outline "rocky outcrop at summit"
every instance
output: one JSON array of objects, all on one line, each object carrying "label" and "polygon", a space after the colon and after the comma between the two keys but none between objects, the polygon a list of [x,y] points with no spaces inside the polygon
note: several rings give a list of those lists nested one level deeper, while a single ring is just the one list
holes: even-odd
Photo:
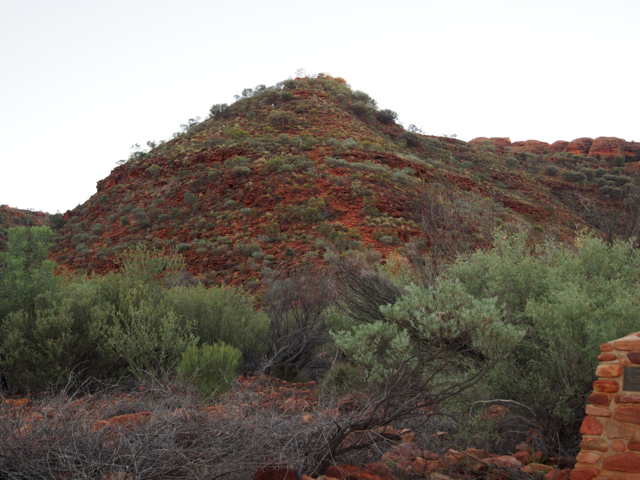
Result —
[{"label": "rocky outcrop at summit", "polygon": [[612,160],[617,156],[624,156],[627,162],[640,161],[640,142],[628,141],[615,137],[599,137],[595,139],[584,137],[568,142],[563,140],[559,140],[551,144],[536,140],[517,141],[512,143],[509,138],[503,137],[479,137],[470,141],[471,144],[482,145],[488,142],[503,152],[507,148],[511,148],[513,152],[519,153],[528,152],[536,154],[555,153],[568,153],[606,160]]}]

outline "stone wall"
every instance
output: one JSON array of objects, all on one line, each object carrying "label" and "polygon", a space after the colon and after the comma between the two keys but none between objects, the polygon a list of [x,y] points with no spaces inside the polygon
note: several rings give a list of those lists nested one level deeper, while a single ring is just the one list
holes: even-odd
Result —
[{"label": "stone wall", "polygon": [[634,333],[601,345],[601,353],[598,357],[600,363],[596,371],[598,379],[593,383],[594,390],[589,399],[589,403],[586,408],[586,416],[581,427],[582,440],[576,466],[571,475],[571,480],[607,479],[612,480],[640,480],[640,333]]}]

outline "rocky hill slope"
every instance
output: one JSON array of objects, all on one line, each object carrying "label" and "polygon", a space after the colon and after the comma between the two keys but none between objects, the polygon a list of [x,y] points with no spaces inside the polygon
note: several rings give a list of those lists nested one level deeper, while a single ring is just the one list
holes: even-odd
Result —
[{"label": "rocky hill slope", "polygon": [[327,247],[338,251],[367,250],[387,257],[391,252],[429,254],[446,261],[474,248],[489,245],[494,228],[501,226],[511,230],[530,230],[533,239],[553,238],[570,239],[580,227],[593,227],[609,238],[627,237],[636,233],[640,208],[637,165],[639,144],[610,138],[586,139],[550,144],[532,141],[511,143],[508,139],[476,139],[471,142],[424,135],[416,127],[402,128],[392,110],[380,110],[368,94],[352,90],[343,79],[322,75],[287,80],[274,86],[245,89],[232,105],[213,105],[208,120],[190,120],[169,142],[149,142],[150,150],[137,152],[97,184],[97,192],[84,204],[65,214],[52,255],[61,264],[80,270],[104,272],[115,267],[113,255],[140,241],[159,248],[176,248],[185,255],[190,273],[209,283],[243,284],[257,289],[265,273],[307,264],[320,264]]},{"label": "rocky hill slope", "polygon": [[51,221],[51,216],[47,213],[24,210],[13,208],[7,205],[0,205],[0,251],[4,251],[6,245],[7,229],[20,226],[33,226],[50,225]]}]

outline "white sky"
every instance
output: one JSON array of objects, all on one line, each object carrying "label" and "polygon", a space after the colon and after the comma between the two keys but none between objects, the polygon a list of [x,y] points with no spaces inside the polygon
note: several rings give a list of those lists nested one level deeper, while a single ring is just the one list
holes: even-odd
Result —
[{"label": "white sky", "polygon": [[381,107],[396,110],[403,125],[415,124],[431,135],[456,134],[465,141],[480,136],[506,136],[516,140],[536,139],[549,142],[585,137],[611,136],[640,141],[640,98],[637,87],[640,77],[640,38],[637,26],[640,10],[639,0],[381,0],[246,0],[239,2],[212,0],[109,0],[23,0],[16,2],[0,1],[0,204],[52,212],[70,209],[94,194],[96,182],[107,176],[118,160],[129,157],[131,144],[167,138],[191,117],[206,117],[211,104],[231,101],[243,88],[274,84],[293,75],[298,68],[345,77],[352,87],[369,93]]}]

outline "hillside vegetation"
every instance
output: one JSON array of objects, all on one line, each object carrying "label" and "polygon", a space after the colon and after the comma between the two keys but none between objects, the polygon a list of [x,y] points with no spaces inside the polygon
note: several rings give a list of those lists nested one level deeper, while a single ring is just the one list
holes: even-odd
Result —
[{"label": "hillside vegetation", "polygon": [[[469,142],[422,135],[416,127],[402,128],[392,110],[380,110],[369,95],[351,89],[343,79],[322,75],[244,90],[233,105],[214,105],[207,121],[190,121],[175,138],[135,153],[98,184],[98,193],[72,212],[6,230],[6,246],[0,253],[0,374],[5,395],[32,395],[63,406],[57,420],[49,404],[1,417],[0,474],[27,479],[44,469],[102,480],[107,472],[127,471],[161,478],[248,477],[275,458],[314,478],[344,461],[363,466],[389,449],[389,442],[409,438],[426,450],[481,448],[492,454],[511,453],[517,443],[549,457],[557,469],[579,450],[581,421],[594,378],[599,344],[635,331],[640,321],[640,260],[636,244],[640,195],[633,155],[588,157],[565,151],[530,153],[490,139]],[[424,478],[393,460],[382,466],[408,478]],[[116,412],[109,391],[130,402]],[[70,395],[82,396],[81,403],[68,404]]]},{"label": "hillside vegetation", "polygon": [[610,240],[637,234],[640,196],[637,184],[638,174],[634,157],[596,158],[564,152],[534,154],[509,147],[501,148],[490,140],[468,143],[454,139],[422,135],[417,127],[401,128],[394,111],[378,109],[375,100],[365,93],[352,90],[343,80],[322,76],[284,81],[275,86],[244,89],[233,105],[214,105],[207,120],[191,119],[169,142],[148,142],[149,151],[139,150],[98,184],[98,192],[84,204],[65,214],[52,254],[55,260],[74,269],[103,273],[114,268],[113,256],[140,242],[162,249],[175,247],[185,256],[189,272],[207,283],[241,284],[251,289],[261,284],[265,271],[287,269],[294,265],[318,263],[327,247],[340,251],[373,249],[384,256],[395,250],[429,252],[450,261],[458,255],[490,244],[492,229],[504,225],[511,231],[530,231],[539,238],[571,239],[579,227],[590,226]]}]

